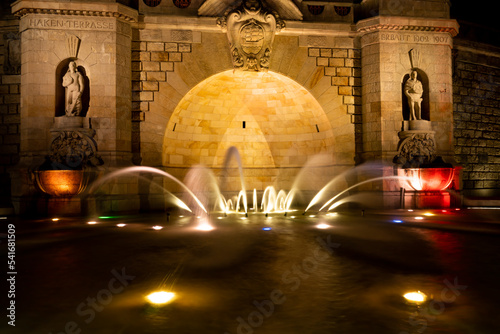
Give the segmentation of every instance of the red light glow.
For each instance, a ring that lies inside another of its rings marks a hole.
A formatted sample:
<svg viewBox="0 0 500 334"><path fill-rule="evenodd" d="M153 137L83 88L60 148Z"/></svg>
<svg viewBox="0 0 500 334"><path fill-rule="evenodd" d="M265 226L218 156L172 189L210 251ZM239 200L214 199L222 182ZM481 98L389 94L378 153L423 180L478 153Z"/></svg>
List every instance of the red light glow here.
<svg viewBox="0 0 500 334"><path fill-rule="evenodd" d="M448 188L453 181L454 173L454 168L409 168L398 170L398 175L405 178L401 182L404 187L409 190L426 191L442 191Z"/></svg>

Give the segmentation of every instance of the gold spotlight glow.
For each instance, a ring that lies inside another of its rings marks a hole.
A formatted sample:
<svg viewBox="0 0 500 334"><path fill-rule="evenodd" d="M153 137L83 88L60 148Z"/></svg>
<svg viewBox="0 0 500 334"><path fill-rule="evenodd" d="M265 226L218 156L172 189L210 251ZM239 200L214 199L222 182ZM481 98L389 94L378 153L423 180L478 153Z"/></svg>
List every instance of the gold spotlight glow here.
<svg viewBox="0 0 500 334"><path fill-rule="evenodd" d="M164 228L163 227L158 225L154 225L156 226L152 226L152 229L156 230L160 230Z"/></svg>
<svg viewBox="0 0 500 334"><path fill-rule="evenodd" d="M59 218L52 218L52 221L56 222L60 220Z"/></svg>
<svg viewBox="0 0 500 334"><path fill-rule="evenodd" d="M88 222L87 223L87 224L92 225L94 225L98 223L95 221L90 221Z"/></svg>
<svg viewBox="0 0 500 334"><path fill-rule="evenodd" d="M411 304L419 305L423 303L427 300L427 296L423 293L419 291L415 291L417 292L409 292L403 295L407 302Z"/></svg>
<svg viewBox="0 0 500 334"><path fill-rule="evenodd" d="M120 223L115 226L119 227L123 227L127 225L123 223L122 223Z"/></svg>
<svg viewBox="0 0 500 334"><path fill-rule="evenodd" d="M206 222L202 222L196 226L195 229L201 231L210 231L215 229L210 223Z"/></svg>
<svg viewBox="0 0 500 334"><path fill-rule="evenodd" d="M317 225L316 224L316 228L321 229L326 229L330 227L331 226L325 223L321 223Z"/></svg>
<svg viewBox="0 0 500 334"><path fill-rule="evenodd" d="M146 297L149 302L153 304L159 305L168 303L172 301L175 297L175 293L171 292L162 291L158 291L150 294Z"/></svg>

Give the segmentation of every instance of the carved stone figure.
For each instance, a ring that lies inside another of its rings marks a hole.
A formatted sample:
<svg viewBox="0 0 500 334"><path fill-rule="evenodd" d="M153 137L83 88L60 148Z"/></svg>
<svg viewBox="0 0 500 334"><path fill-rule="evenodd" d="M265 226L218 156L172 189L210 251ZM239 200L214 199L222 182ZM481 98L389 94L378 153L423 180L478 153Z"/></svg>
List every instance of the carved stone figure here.
<svg viewBox="0 0 500 334"><path fill-rule="evenodd" d="M68 71L64 76L62 86L66 88L65 97L65 110L66 116L80 116L82 109L82 94L85 88L84 80L82 74L78 71L76 63L73 61L71 61L68 66Z"/></svg>
<svg viewBox="0 0 500 334"><path fill-rule="evenodd" d="M405 84L404 88L404 92L408 99L410 110L410 120L421 120L421 104L422 100L423 88L422 84L417 78L417 71L412 71L409 78Z"/></svg>

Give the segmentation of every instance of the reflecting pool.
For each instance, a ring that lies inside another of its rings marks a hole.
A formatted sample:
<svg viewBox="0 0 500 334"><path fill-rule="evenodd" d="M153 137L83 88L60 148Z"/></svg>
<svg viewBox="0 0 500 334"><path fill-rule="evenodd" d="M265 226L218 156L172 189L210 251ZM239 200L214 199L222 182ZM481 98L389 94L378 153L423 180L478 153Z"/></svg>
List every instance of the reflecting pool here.
<svg viewBox="0 0 500 334"><path fill-rule="evenodd" d="M496 210L424 211L395 211L387 212L347 212L329 215L320 212L304 215L300 212L284 214L212 215L201 224L211 224L211 229L196 229L200 224L196 216L160 215L78 218L53 217L37 220L4 219L1 223L16 225L16 327L10 327L4 319L0 329L1 333L124 333L128 334L147 333L298 333L498 333L500 326L497 320L500 268L500 224L496 223ZM427 297L423 302L411 303L403 295L420 291ZM147 297L154 292L163 292L155 296L169 299L164 303L151 303Z"/></svg>

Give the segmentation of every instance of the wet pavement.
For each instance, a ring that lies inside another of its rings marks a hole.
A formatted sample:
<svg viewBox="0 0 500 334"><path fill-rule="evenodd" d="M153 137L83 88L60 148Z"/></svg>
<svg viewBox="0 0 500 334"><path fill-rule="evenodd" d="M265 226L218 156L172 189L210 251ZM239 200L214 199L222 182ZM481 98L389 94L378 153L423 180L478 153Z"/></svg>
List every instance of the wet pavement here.
<svg viewBox="0 0 500 334"><path fill-rule="evenodd" d="M2 246L7 245L8 225L13 224L15 229L15 275L15 295L9 298L9 284L2 295L4 315L10 314L5 302L15 301L15 327L9 325L9 317L3 316L0 333L134 333L245 333L321 334L326 333L500 333L500 322L497 318L500 293L499 210L479 210L352 212L328 216L324 214L269 215L251 214L245 220L243 215L211 216L211 222L216 228L211 231L194 230L198 218L157 215L95 218L97 224L89 225L87 219L72 218L25 220L10 218L2 219ZM144 297L158 288L175 292L177 298L165 306L152 306ZM430 299L420 306L407 304L402 296L408 291L423 291ZM2 247L2 257L7 267L8 247ZM153 230L152 225L163 226L162 230Z"/></svg>

